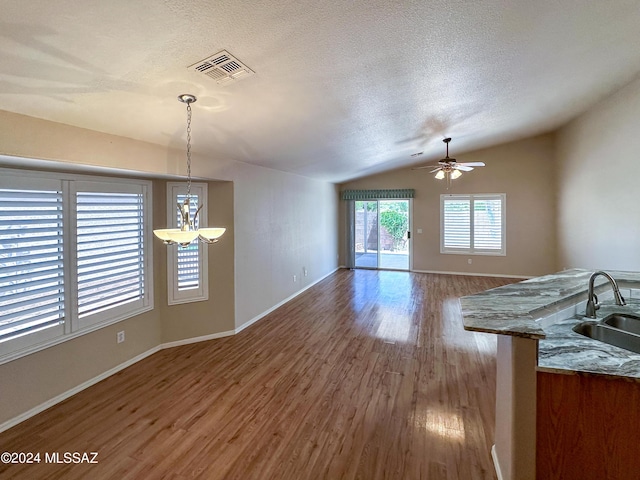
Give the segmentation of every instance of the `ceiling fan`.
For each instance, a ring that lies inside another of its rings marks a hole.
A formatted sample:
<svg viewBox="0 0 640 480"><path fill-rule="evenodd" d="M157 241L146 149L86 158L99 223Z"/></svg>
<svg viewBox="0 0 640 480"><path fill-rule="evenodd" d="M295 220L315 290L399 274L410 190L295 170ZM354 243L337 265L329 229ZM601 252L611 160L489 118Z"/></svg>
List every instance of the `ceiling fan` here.
<svg viewBox="0 0 640 480"><path fill-rule="evenodd" d="M446 145L446 157L440 160L437 165L427 165L419 167L415 167L414 169L435 168L428 173L432 173L437 172L435 178L440 180L445 178L453 180L460 177L463 171L465 172L472 171L476 167L481 167L485 166L485 162L474 162L458 163L455 158L450 158L448 154L448 149L449 143L452 139L448 137L442 140Z"/></svg>

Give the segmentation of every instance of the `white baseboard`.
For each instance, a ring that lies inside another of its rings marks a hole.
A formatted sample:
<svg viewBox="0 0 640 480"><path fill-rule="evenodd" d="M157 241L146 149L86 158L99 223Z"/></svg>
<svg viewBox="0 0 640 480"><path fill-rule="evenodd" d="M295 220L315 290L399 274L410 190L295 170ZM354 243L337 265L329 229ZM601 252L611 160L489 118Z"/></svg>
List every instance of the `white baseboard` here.
<svg viewBox="0 0 640 480"><path fill-rule="evenodd" d="M267 315L271 313L280 307L293 299L302 293L318 283L331 275L342 267L337 267L325 275L303 288L291 295L272 307L249 320L235 329L236 334L255 323Z"/></svg>
<svg viewBox="0 0 640 480"><path fill-rule="evenodd" d="M422 270L411 270L412 272L417 273L441 274L446 275L455 275L472 276L487 277L506 278L529 279L534 277L532 276L528 276L508 274L491 274L485 273L463 272L442 271Z"/></svg>
<svg viewBox="0 0 640 480"><path fill-rule="evenodd" d="M319 282L323 280L338 270L338 267L324 276L302 289L292 295L239 327L232 330L196 337L164 343L138 355L67 391L1 424L0 425L0 433L34 416L84 390L155 353L164 349L221 338L234 335L248 327Z"/></svg>
<svg viewBox="0 0 640 480"><path fill-rule="evenodd" d="M170 348L185 345L202 342L234 335L237 332L234 330L226 331L203 336L195 337L164 343L160 345L161 349Z"/></svg>
<svg viewBox="0 0 640 480"><path fill-rule="evenodd" d="M502 472L501 471L499 462L496 451L496 447L494 443L491 449L491 454L494 465L494 466L498 480L503 480Z"/></svg>
<svg viewBox="0 0 640 480"><path fill-rule="evenodd" d="M0 425L0 433L32 417L57 404L86 389L130 366L163 349L163 345L159 345L128 360L102 373L59 395L1 424Z"/></svg>
<svg viewBox="0 0 640 480"><path fill-rule="evenodd" d="M413 273L425 273L432 274L453 275L474 276L485 277L506 278L527 279L534 278L534 276L530 276L507 274L492 274L486 273L464 272L445 271L425 270L410 269L409 271ZM347 269L348 267L342 265L337 268L340 269ZM375 268L370 269L371 270L379 270Z"/></svg>

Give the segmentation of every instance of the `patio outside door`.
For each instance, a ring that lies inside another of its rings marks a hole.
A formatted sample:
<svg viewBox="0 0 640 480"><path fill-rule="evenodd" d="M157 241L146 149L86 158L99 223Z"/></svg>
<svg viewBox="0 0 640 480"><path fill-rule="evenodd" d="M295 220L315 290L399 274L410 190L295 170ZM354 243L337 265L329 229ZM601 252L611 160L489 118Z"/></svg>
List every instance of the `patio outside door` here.
<svg viewBox="0 0 640 480"><path fill-rule="evenodd" d="M410 206L409 200L369 200L369 201L354 201L354 250L355 268L376 268L402 270L408 270L410 266L409 230Z"/></svg>

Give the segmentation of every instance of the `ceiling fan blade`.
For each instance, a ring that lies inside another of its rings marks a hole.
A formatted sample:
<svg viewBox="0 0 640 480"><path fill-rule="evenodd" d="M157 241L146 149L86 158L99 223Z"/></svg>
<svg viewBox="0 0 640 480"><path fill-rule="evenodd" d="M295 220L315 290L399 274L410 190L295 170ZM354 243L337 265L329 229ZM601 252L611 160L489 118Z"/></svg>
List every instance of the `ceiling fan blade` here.
<svg viewBox="0 0 640 480"><path fill-rule="evenodd" d="M475 168L461 164L455 164L457 165L453 165L453 168L458 170L465 171L471 171Z"/></svg>
<svg viewBox="0 0 640 480"><path fill-rule="evenodd" d="M430 171L429 173L433 173L441 170L441 167L437 167L439 168L435 168L435 169Z"/></svg>
<svg viewBox="0 0 640 480"><path fill-rule="evenodd" d="M459 163L459 165L469 166L476 167L486 166L484 162L461 162L463 163Z"/></svg>
<svg viewBox="0 0 640 480"><path fill-rule="evenodd" d="M423 165L425 166L413 167L412 170L424 169L427 168L440 167L437 165Z"/></svg>

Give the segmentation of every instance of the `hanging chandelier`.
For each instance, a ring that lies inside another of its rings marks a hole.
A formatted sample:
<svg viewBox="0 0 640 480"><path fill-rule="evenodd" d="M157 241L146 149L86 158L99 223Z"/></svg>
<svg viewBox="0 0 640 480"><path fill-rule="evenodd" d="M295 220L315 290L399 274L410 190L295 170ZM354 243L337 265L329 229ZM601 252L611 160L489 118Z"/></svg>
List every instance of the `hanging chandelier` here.
<svg viewBox="0 0 640 480"><path fill-rule="evenodd" d="M192 219L191 211L191 104L198 100L195 96L190 94L179 95L177 99L187 105L187 147L186 151L187 165L187 192L186 197L182 203L178 203L177 206L181 222L180 228L170 229L157 229L152 232L167 245L178 245L185 247L198 240L208 244L218 242L219 237L223 235L226 230L225 228L195 228L198 224L198 215L204 205L200 203Z"/></svg>

